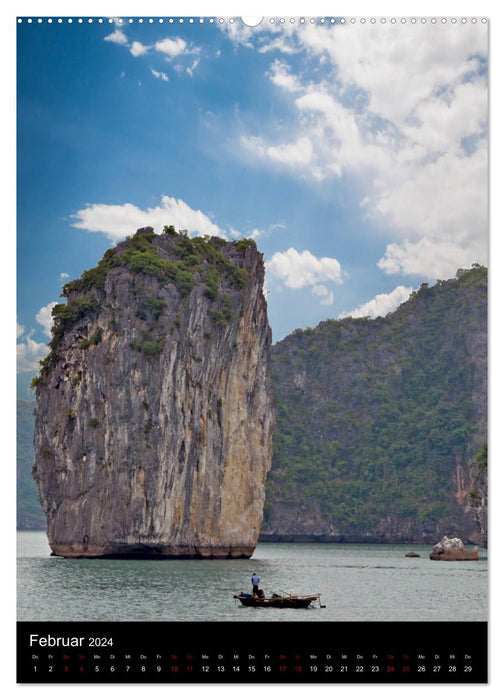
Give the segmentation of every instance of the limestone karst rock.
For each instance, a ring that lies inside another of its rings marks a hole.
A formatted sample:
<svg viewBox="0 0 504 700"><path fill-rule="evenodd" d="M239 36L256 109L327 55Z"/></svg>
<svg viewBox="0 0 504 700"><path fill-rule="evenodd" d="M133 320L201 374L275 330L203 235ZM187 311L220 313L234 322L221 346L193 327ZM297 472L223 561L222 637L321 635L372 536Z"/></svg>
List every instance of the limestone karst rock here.
<svg viewBox="0 0 504 700"><path fill-rule="evenodd" d="M167 226L159 237L148 227L106 252L100 264L63 288L69 302L55 307L51 350L36 381L37 412L35 434L36 465L33 470L48 525L48 538L53 554L68 557L247 557L253 553L261 527L266 473L270 467L273 412L269 376L271 336L263 292L264 262L253 241L227 242L218 238L192 238Z"/></svg>
<svg viewBox="0 0 504 700"><path fill-rule="evenodd" d="M460 538L444 536L433 548L433 550L429 556L430 560L453 561L479 560L478 548L476 546L470 551L465 550L464 544Z"/></svg>

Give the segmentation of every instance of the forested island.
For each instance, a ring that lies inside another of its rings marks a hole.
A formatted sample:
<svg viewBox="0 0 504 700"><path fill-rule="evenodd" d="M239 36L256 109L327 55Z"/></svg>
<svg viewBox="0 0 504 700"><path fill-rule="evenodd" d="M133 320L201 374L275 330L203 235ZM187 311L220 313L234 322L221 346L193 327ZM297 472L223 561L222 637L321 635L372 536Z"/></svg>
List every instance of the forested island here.
<svg viewBox="0 0 504 700"><path fill-rule="evenodd" d="M423 284L393 313L375 319L347 318L323 322L313 329L298 330L274 345L272 367L277 423L274 440L273 466L268 478L263 535L271 539L313 539L360 542L435 542L445 533L455 533L469 541L486 545L487 345L487 268L475 264L470 270L459 270L455 278L431 285Z"/></svg>

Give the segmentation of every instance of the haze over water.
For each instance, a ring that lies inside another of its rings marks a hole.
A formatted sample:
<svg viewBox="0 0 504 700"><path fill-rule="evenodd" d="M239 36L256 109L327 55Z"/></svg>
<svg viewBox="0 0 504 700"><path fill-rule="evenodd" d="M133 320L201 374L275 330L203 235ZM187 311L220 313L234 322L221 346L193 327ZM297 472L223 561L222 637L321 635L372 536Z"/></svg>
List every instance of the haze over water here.
<svg viewBox="0 0 504 700"><path fill-rule="evenodd" d="M417 545L260 543L251 560L68 560L51 556L44 532L18 532L18 621L36 621L272 621L484 621L488 619L488 563L486 550L480 550L480 561L444 562L429 560L431 545ZM258 572L266 595L273 593L321 594L322 607L305 610L252 609L241 606L232 596L242 591L251 592L250 576ZM405 554L413 549L421 558L406 558Z"/></svg>

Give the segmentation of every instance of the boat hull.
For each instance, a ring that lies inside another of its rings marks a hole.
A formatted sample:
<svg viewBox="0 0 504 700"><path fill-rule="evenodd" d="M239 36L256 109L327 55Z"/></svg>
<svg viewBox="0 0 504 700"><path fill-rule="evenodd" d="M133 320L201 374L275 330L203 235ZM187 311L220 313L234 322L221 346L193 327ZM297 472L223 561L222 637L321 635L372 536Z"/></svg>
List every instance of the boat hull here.
<svg viewBox="0 0 504 700"><path fill-rule="evenodd" d="M249 607L254 607L295 608L307 608L313 603L318 600L318 596L294 597L256 598L252 596L234 596L243 605Z"/></svg>

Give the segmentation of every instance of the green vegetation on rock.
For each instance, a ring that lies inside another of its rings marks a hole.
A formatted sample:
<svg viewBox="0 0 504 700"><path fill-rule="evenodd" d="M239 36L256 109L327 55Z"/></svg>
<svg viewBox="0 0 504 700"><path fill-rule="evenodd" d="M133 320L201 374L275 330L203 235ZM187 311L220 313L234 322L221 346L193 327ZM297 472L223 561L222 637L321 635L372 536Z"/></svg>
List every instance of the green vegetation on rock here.
<svg viewBox="0 0 504 700"><path fill-rule="evenodd" d="M229 296L221 291L227 286L237 290L243 289L248 280L248 269L231 261L221 248L231 246L241 253L254 244L253 240L245 239L229 243L219 238L206 236L190 238L187 231L178 231L172 226L164 226L163 236L157 236L150 227L138 231L113 248L107 250L97 266L82 273L81 277L64 285L61 295L68 298L67 303L57 304L52 311L53 321L52 338L49 344L52 353L41 363L41 375L33 379L32 389L43 383L49 363L57 357L57 349L64 335L80 321L93 318L99 313L104 296L108 276L114 269L121 268L157 281L162 288L170 284L174 285L183 301L197 284L204 284L204 294L212 303L211 316L215 325L225 325L236 315L229 304ZM137 303L136 312L137 317L150 323L149 332L165 310L166 302L157 295L144 293ZM135 341L134 347L147 355L155 356L161 352L164 343L159 337ZM92 336L81 341L80 348L86 349L101 342L103 330L99 329ZM109 330L115 329L115 315L112 311L108 325Z"/></svg>
<svg viewBox="0 0 504 700"><path fill-rule="evenodd" d="M149 296L141 299L138 303L136 311L136 316L143 320L157 321L167 306L166 302L155 296Z"/></svg>
<svg viewBox="0 0 504 700"><path fill-rule="evenodd" d="M63 297L77 293L85 295L91 292L103 291L108 273L115 267L126 267L137 273L153 276L163 284L173 283L182 296L187 296L200 276L216 294L221 275L225 275L230 284L237 289L243 288L247 280L247 270L232 263L220 249L227 243L221 239L207 236L190 238L185 231L176 231L173 226L165 226L164 234L175 240L175 245L171 247L170 258L165 257L163 250L155 241L159 238L150 228L141 229L114 248L107 251L97 266L84 272L79 279L67 283L63 288ZM233 243L240 252L253 245L253 241L244 239ZM74 311L66 312L59 308L53 315L58 318L69 319L75 315Z"/></svg>
<svg viewBox="0 0 504 700"><path fill-rule="evenodd" d="M148 356L157 356L162 352L165 342L165 338L161 336L154 338L149 330L142 330L140 339L131 342L131 347L136 350Z"/></svg>
<svg viewBox="0 0 504 700"><path fill-rule="evenodd" d="M103 329L99 326L94 333L90 337L83 340L80 344L80 349L86 349L93 345L98 345L102 341L103 335Z"/></svg>
<svg viewBox="0 0 504 700"><path fill-rule="evenodd" d="M52 314L53 319L52 338L49 344L52 351L54 351L67 330L68 330L79 320L96 311L98 307L98 303L95 297L91 296L80 295L74 298L66 304L59 304L53 307Z"/></svg>
<svg viewBox="0 0 504 700"><path fill-rule="evenodd" d="M269 476L265 531L279 531L284 527L292 528L288 513L303 513L298 524L302 531L315 530L348 538L415 540L435 537L439 532L468 531L468 520L457 501L454 484L456 466L470 464L486 439L486 326L486 269L479 266L458 272L456 278L432 286L424 285L393 313L384 318L328 320L314 329L296 332L273 347L273 379L277 413L273 465Z"/></svg>

